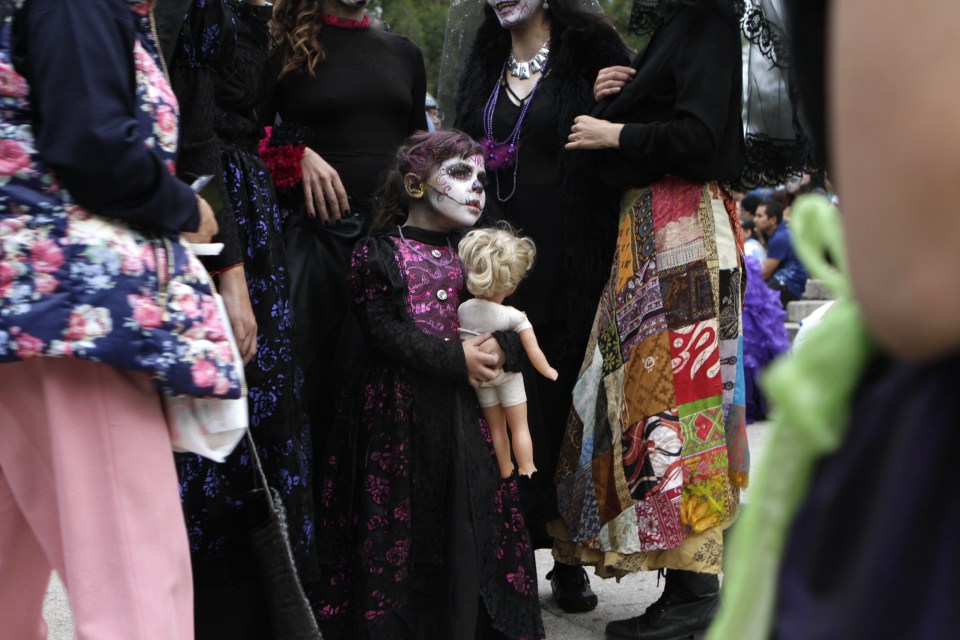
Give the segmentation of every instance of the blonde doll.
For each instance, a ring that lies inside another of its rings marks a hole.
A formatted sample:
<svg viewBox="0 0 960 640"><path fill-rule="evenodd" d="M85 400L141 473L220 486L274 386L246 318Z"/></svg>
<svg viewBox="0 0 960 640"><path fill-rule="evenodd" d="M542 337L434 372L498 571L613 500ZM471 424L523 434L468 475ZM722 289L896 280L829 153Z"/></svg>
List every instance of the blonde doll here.
<svg viewBox="0 0 960 640"><path fill-rule="evenodd" d="M536 249L532 239L517 236L506 228L487 228L470 231L461 241L458 248L466 276L466 286L474 298L461 304L458 311L461 332L469 335L497 331L516 331L531 362L538 371L550 380L556 380L559 374L548 362L538 343L531 324L524 313L513 307L502 304L503 300L513 293L533 264ZM536 471L527 417L526 397L522 374L504 371L495 379L480 385L477 394L482 411L488 423L502 478L511 475L514 467L511 457L511 440L521 475L530 476ZM506 433L509 424L510 438Z"/></svg>

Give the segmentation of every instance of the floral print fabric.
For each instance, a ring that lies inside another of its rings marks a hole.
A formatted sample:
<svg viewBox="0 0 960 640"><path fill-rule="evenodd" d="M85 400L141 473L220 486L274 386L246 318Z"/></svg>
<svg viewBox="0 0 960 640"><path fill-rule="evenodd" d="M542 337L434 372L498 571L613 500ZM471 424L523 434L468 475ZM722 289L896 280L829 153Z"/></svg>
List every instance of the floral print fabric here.
<svg viewBox="0 0 960 640"><path fill-rule="evenodd" d="M240 397L241 390L231 350L211 292L207 273L185 245L173 239L149 235L124 223L94 215L78 206L39 159L34 143L28 85L11 64L11 29L8 21L0 33L0 151L0 363L40 356L86 358L129 369L152 372L161 392L208 397ZM130 3L136 19L138 37L131 53L136 77L139 133L146 143L173 170L176 151L178 106L159 65L150 35L147 3Z"/></svg>
<svg viewBox="0 0 960 640"><path fill-rule="evenodd" d="M647 189L626 192L614 265L597 312L593 334L577 384L558 474L558 495L561 513L568 529L554 550L560 559L598 564L600 574L621 575L627 571L665 567L710 572L719 572L721 541L718 527L729 522L736 512L747 469L742 352L742 242L731 199L718 185L693 183L669 177Z"/></svg>

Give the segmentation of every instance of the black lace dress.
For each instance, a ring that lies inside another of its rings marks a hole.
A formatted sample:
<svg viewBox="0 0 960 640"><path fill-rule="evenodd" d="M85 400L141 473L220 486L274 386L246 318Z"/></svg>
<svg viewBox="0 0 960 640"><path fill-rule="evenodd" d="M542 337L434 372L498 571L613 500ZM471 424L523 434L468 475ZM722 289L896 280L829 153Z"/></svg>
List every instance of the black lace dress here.
<svg viewBox="0 0 960 640"><path fill-rule="evenodd" d="M317 573L311 467L312 453L309 424L301 405L302 374L299 367L294 336L280 213L270 176L256 153L261 130L260 106L270 95L274 73L267 61L268 23L272 9L229 0L192 4L178 34L170 72L178 80L178 98L195 115L195 149L208 147L200 133L206 125L216 147L216 155L194 165L207 172L211 161L221 172L226 203L219 239L227 245L214 270L242 262L257 324L257 353L246 369L249 397L250 427L269 481L282 495L296 564L304 580L314 578ZM178 454L176 458L197 586L199 636L204 616L218 611L208 598L214 591L249 581L254 564L244 551L244 539L236 533L244 494L257 485L245 439L222 465L194 455ZM238 606L237 617L256 616ZM222 56L225 47L232 55Z"/></svg>
<svg viewBox="0 0 960 640"><path fill-rule="evenodd" d="M332 430L323 479L318 488L321 562L328 565L324 581L312 591L325 638L541 638L544 634L540 616L535 568L518 501L516 478L501 480L488 430L466 377L466 364L458 337L457 310L463 291L463 270L445 234L404 227L404 238L396 232L364 240L353 253L350 281L366 343L363 379ZM508 364L520 360L519 342L499 334L498 338L508 351Z"/></svg>

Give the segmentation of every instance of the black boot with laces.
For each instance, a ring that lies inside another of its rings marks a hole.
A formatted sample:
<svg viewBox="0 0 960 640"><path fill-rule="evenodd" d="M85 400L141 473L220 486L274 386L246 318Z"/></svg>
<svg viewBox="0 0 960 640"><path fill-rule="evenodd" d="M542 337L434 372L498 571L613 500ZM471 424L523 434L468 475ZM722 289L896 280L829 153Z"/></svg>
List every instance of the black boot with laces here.
<svg viewBox="0 0 960 640"><path fill-rule="evenodd" d="M643 615L625 620L613 621L606 626L606 640L678 640L692 638L695 634L706 630L715 616L719 605L719 579L717 575L675 570L666 572L666 584L661 597L648 608Z"/></svg>
<svg viewBox="0 0 960 640"><path fill-rule="evenodd" d="M590 587L589 579L584 568L577 566L555 563L553 568L545 577L551 581L551 588L555 599L562 610L568 613L579 613L592 611L598 605L598 598Z"/></svg>

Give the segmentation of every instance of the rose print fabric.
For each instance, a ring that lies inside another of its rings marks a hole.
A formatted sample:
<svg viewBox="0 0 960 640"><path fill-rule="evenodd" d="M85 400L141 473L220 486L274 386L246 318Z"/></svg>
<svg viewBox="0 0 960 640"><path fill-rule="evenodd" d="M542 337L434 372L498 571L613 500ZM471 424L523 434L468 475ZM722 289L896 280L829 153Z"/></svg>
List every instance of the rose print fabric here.
<svg viewBox="0 0 960 640"><path fill-rule="evenodd" d="M443 234L405 228L403 240L395 233L363 241L353 254L350 281L368 348L363 379L350 396L332 433L319 491L318 534L321 559L326 566L324 581L310 587L325 638L474 638L477 623L467 612L480 606L479 616L508 638L543 638L532 550L526 535L515 478L501 480L486 423L482 419L473 390L467 385L465 364L457 333L457 309L463 293L463 272L457 257Z"/></svg>
<svg viewBox="0 0 960 640"><path fill-rule="evenodd" d="M745 428L742 323L742 243L732 201L720 186L667 178L652 187L625 193L613 270L598 309L591 341L574 392L574 401L557 476L559 506L567 528L554 550L563 561L596 564L601 575L622 575L629 571L663 568L719 572L722 547L721 527L731 521L739 505L739 489L745 485L748 463Z"/></svg>
<svg viewBox="0 0 960 640"><path fill-rule="evenodd" d="M240 397L241 391L230 347L210 290L209 279L200 262L174 237L148 233L122 221L96 216L77 205L38 157L32 128L28 86L11 64L11 30L8 22L0 30L0 274L0 363L40 356L85 358L128 369L152 372L161 392L208 397ZM148 3L130 3L136 35L130 54L135 71L137 132L148 147L173 171L176 152L178 105L160 68L150 34Z"/></svg>

